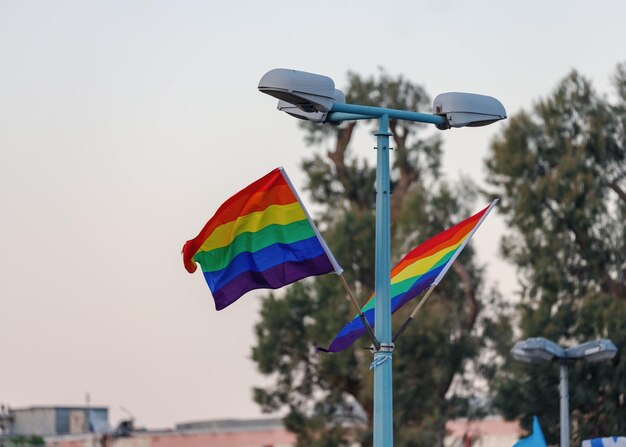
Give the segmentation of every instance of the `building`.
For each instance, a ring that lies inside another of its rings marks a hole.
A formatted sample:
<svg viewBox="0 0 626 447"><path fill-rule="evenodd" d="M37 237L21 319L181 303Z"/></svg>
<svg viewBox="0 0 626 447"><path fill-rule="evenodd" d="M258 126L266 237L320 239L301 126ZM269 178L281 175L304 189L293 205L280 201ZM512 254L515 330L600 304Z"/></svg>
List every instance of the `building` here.
<svg viewBox="0 0 626 447"><path fill-rule="evenodd" d="M265 447L291 447L295 446L296 436L285 429L280 419L215 420L181 423L171 430L138 430L133 425L132 420L122 422L116 430L109 429L108 408L80 407L32 407L18 410L10 410L9 436L40 436L48 447ZM520 438L521 430L518 422L507 422L498 417L491 417L478 421L462 419L448 422L447 426L448 434L444 443L445 447L496 447L511 446Z"/></svg>
<svg viewBox="0 0 626 447"><path fill-rule="evenodd" d="M105 433L110 431L108 420L108 407L42 406L29 407L31 408L13 409L8 409L2 412L1 418L4 436L39 436L43 437L61 435L92 433Z"/></svg>

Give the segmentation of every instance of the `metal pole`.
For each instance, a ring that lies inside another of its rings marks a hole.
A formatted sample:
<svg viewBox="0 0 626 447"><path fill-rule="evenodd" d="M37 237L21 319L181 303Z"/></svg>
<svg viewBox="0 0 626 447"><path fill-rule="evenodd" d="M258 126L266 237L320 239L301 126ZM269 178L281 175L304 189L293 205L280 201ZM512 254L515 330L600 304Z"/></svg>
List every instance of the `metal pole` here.
<svg viewBox="0 0 626 447"><path fill-rule="evenodd" d="M390 187L389 138L391 134L389 130L389 116L385 114L379 118L379 129L377 134L376 211L375 291L376 295L375 314L375 334L381 345L381 349L374 353L374 360L371 367L374 371L374 414L373 429L374 447L393 447L392 367L391 316L390 287Z"/></svg>
<svg viewBox="0 0 626 447"><path fill-rule="evenodd" d="M560 362L560 387L559 385L560 392L560 433L561 447L570 447L570 434L569 401L568 378L568 366L567 362Z"/></svg>
<svg viewBox="0 0 626 447"><path fill-rule="evenodd" d="M446 124L446 119L442 116L417 112L379 107L366 106L353 104L340 103L336 103L332 105L330 120L352 119L344 115L332 115L334 112L382 118L383 115L387 115L387 119L393 119L404 120L441 125ZM356 119L363 119L362 116Z"/></svg>

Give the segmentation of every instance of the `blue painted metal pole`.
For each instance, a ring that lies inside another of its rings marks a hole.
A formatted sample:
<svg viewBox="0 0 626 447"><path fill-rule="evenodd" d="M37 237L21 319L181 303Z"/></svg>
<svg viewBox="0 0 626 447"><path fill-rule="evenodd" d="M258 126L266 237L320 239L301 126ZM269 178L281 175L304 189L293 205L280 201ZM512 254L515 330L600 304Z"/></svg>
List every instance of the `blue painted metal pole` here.
<svg viewBox="0 0 626 447"><path fill-rule="evenodd" d="M392 334L391 317L390 283L390 179L389 116L385 114L379 118L379 129L377 133L376 213L375 291L376 295L375 314L375 334L381 345L381 350L374 353L374 360L372 364L374 371L374 419L373 424L374 440L373 447L393 447L393 414L392 391L392 348L391 340Z"/></svg>
<svg viewBox="0 0 626 447"><path fill-rule="evenodd" d="M560 393L560 447L570 447L570 426L569 403L568 369L568 364L565 360L560 363L560 383L559 387Z"/></svg>
<svg viewBox="0 0 626 447"><path fill-rule="evenodd" d="M408 111L378 107L341 103L335 103L332 107L330 116L331 120L351 119L346 116L333 115L336 112L345 113L366 116L370 116L376 118L386 115L391 119L405 120L440 125L447 123L444 117L437 115ZM341 116L341 119L334 118L338 116ZM364 119L362 117L358 119Z"/></svg>
<svg viewBox="0 0 626 447"><path fill-rule="evenodd" d="M377 118L370 115L362 115L350 113L338 112L330 112L327 117L327 122L332 123L347 121L362 120L369 119L373 119Z"/></svg>

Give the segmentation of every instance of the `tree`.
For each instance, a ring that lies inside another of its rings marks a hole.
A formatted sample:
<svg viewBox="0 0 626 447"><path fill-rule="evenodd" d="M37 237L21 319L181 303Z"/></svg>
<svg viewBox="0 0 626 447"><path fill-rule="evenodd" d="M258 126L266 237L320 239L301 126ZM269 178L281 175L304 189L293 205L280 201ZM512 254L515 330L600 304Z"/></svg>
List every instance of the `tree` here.
<svg viewBox="0 0 626 447"><path fill-rule="evenodd" d="M268 387L255 389L255 399L266 413L286 409L285 426L298 435L298 446L337 446L356 441L369 446L372 409L372 373L367 370L373 355L364 349L370 343L365 338L347 351L332 355L316 354L313 343L327 344L345 322L355 314L337 278L327 275L292 285L283 292L269 294L263 302L260 322L256 327L257 343L253 350L253 357L262 373L273 377L274 383ZM400 340L394 353L395 444L399 446L442 446L446 419L459 412L466 412L470 394L464 386L468 366L476 357L481 345L476 329L484 293L482 289L482 269L475 262L472 250L469 246L413 324ZM304 122L306 143L318 147L329 144L330 149L304 160L302 166L308 177L306 188L319 211L317 216L326 240L345 270L346 277L363 304L374 289L375 192L375 170L365 158L352 154L350 145L359 123L349 122L337 127L315 125ZM392 256L396 261L418 243L470 215L472 196L466 183L451 185L442 180L440 169L441 143L437 137L422 137L423 126L415 123L390 120L394 143L392 175ZM347 102L411 110L422 110L430 105L425 89L399 76L394 78L383 71L376 77L365 78L350 72ZM395 328L407 317L411 308L395 314Z"/></svg>
<svg viewBox="0 0 626 447"><path fill-rule="evenodd" d="M616 100L611 102L594 91L590 82L575 71L563 79L548 98L538 101L530 113L523 111L510 119L504 130L492 144L487 164L493 189L502 199L500 210L506 214L510 232L502 241L502 253L518 267L521 285L518 321L521 337L543 336L567 346L598 338L611 338L621 351L611 364L588 364L580 361L570 367L570 399L573 445L579 445L582 439L626 433L626 365L623 354L626 348L626 79L626 65L619 65L614 79L617 90ZM522 365L509 358L503 368L494 376L495 403L508 418L520 417L528 428L533 414L539 415L549 443L556 443L559 428L558 369L555 365ZM504 357L512 342L499 346Z"/></svg>

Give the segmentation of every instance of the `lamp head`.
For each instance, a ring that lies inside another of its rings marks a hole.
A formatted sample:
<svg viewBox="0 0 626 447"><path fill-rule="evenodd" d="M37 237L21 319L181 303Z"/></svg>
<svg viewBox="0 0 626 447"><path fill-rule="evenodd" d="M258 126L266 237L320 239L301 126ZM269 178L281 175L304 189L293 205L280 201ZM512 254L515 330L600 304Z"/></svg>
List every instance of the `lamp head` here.
<svg viewBox="0 0 626 447"><path fill-rule="evenodd" d="M311 121L317 123L325 123L327 118L328 112L316 111L308 112L304 111L295 105L284 100L278 100L277 109L299 119ZM345 94L339 90L335 89L334 98L334 103L345 103ZM338 125L342 122L330 122L334 125Z"/></svg>
<svg viewBox="0 0 626 447"><path fill-rule="evenodd" d="M545 338L541 337L533 337L516 343L511 351L511 353L516 360L523 361L529 363L537 363L548 362L557 359L564 359L566 355L564 349L556 343Z"/></svg>
<svg viewBox="0 0 626 447"><path fill-rule="evenodd" d="M511 354L515 360L521 361L527 363L540 363L551 360L551 358L545 359L539 357L528 352L523 349L524 341L519 341L521 342L516 342L514 346L511 350Z"/></svg>
<svg viewBox="0 0 626 447"><path fill-rule="evenodd" d="M589 362L598 362L611 360L617 353L617 348L611 340L605 339L597 340L586 342L566 350L566 354L568 358L579 359L584 359Z"/></svg>
<svg viewBox="0 0 626 447"><path fill-rule="evenodd" d="M289 69L273 69L266 73L259 82L258 89L262 92L288 103L309 114L319 112L326 113L330 111L335 100L335 86L333 80L326 76L300 71Z"/></svg>
<svg viewBox="0 0 626 447"><path fill-rule="evenodd" d="M507 118L506 112L504 106L495 98L488 96L476 94L456 92L450 92L438 95L433 102L433 114L443 116L446 120L446 125L436 126L443 130L453 127L476 127L488 125L500 120Z"/></svg>

